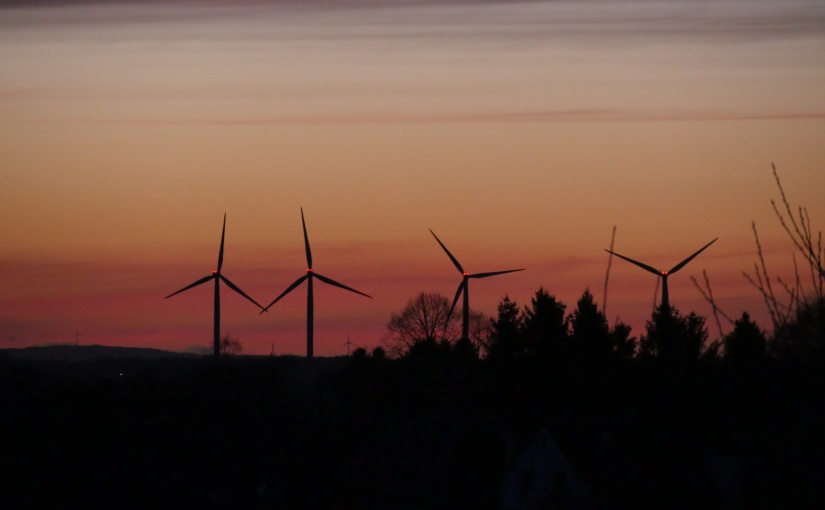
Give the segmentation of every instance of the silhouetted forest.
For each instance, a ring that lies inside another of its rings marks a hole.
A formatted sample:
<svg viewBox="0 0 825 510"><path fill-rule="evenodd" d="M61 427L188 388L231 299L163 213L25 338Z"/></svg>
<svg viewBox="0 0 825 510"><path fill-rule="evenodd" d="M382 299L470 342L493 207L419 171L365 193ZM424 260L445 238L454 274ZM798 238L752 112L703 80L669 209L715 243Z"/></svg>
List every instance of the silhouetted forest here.
<svg viewBox="0 0 825 510"><path fill-rule="evenodd" d="M822 337L823 301L801 308L782 335L768 337L744 315L718 346L708 347L703 317L660 308L638 341L622 323L610 327L586 291L572 311L541 288L526 307L503 298L485 344L422 338L399 358L388 357L382 347L341 358L150 356L101 352L89 359L31 361L10 350L0 355L0 448L2 460L0 507L48 507L351 508L811 508L825 497L825 342Z"/></svg>

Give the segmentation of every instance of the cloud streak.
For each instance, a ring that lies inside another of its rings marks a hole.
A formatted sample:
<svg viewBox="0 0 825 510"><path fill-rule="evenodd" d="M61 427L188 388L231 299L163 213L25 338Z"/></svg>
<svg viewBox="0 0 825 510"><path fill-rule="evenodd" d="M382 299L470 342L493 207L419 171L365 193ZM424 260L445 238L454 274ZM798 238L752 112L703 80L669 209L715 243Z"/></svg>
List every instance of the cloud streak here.
<svg viewBox="0 0 825 510"><path fill-rule="evenodd" d="M812 1L732 0L717 2L627 0L591 2L415 2L252 2L248 3L214 2L208 4L128 2L102 5L71 1L43 9L7 9L0 23L1 59L10 77L0 82L0 102L16 103L8 118L20 120L163 126L277 126L603 122L650 122L822 120L825 112L802 103L808 92L761 109L725 99L731 83L740 83L762 96L772 95L777 72L785 72L805 91L821 78L821 59L815 56L825 44L825 11ZM628 104L625 98L644 81L673 96L680 94L682 111L662 109L659 104ZM769 43L768 48L743 52L741 43Z"/></svg>
<svg viewBox="0 0 825 510"><path fill-rule="evenodd" d="M761 113L711 112L650 112L587 110L523 113L522 112L465 114L378 115L360 114L334 116L330 115L256 118L217 118L163 119L157 118L135 119L75 119L75 121L97 124L114 124L140 126L288 126L430 124L485 124L520 123L643 122L736 122L759 121L820 121L825 119L825 111L807 112L767 112Z"/></svg>
<svg viewBox="0 0 825 510"><path fill-rule="evenodd" d="M640 0L567 2L563 1L525 2L456 0L440 2L402 0L386 2L356 0L332 2L262 1L232 2L225 1L197 2L174 1L161 4L143 1L99 2L71 1L31 1L25 2L1 2L0 7L8 10L2 27L13 30L64 27L88 28L128 25L151 30L143 32L144 36L172 39L197 37L207 40L241 41L258 39L305 40L309 39L346 40L387 40L466 41L493 44L503 41L528 42L545 39L579 39L608 38L615 41L646 41L690 37L707 43L723 41L762 40L795 36L822 36L825 29L825 12L818 1L808 0L777 2L766 0L732 0L712 2L681 0L646 2ZM175 31L162 29L167 24L186 24L195 30ZM244 24L244 30L230 24L232 20L259 20L256 24ZM140 34L128 31L117 36L128 39ZM224 29L213 30L219 21Z"/></svg>

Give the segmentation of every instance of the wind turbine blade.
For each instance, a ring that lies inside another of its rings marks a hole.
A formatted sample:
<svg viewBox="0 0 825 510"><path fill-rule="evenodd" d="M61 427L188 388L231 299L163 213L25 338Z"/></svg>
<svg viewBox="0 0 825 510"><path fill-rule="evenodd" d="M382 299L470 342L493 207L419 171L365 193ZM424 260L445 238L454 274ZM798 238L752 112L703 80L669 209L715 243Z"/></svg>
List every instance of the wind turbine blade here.
<svg viewBox="0 0 825 510"><path fill-rule="evenodd" d="M369 298L373 297L344 285L329 278L321 275L317 273L313 273L315 277L325 283L362 295Z"/></svg>
<svg viewBox="0 0 825 510"><path fill-rule="evenodd" d="M306 258L307 262L307 267L311 269L312 267L312 259L309 241L305 223L304 216L302 208L301 209L301 213L303 232L305 243Z"/></svg>
<svg viewBox="0 0 825 510"><path fill-rule="evenodd" d="M663 275L660 271L648 265L634 260L614 252L609 250L605 250L605 251L623 259L648 271L659 276Z"/></svg>
<svg viewBox="0 0 825 510"><path fill-rule="evenodd" d="M525 267L520 269L515 269L500 271L480 273L469 275L468 274L468 278L484 278L502 274L504 274L521 271L525 270Z"/></svg>
<svg viewBox="0 0 825 510"><path fill-rule="evenodd" d="M305 274L305 275L299 278L284 291L276 298L266 307L264 307L264 311L268 310L273 305L287 294L293 290L309 277L309 274Z"/></svg>
<svg viewBox="0 0 825 510"><path fill-rule="evenodd" d="M682 268L694 258L716 241L719 238L716 238L689 257L678 264L671 269L668 273L670 274L674 273Z"/></svg>
<svg viewBox="0 0 825 510"><path fill-rule="evenodd" d="M218 277L227 285L232 289L250 301L263 310L263 307L253 299L245 293L238 287L224 276L219 274Z"/></svg>
<svg viewBox="0 0 825 510"><path fill-rule="evenodd" d="M181 289L163 298L166 299L187 290L191 288L207 282L215 278L214 274L200 279L189 285L188 285Z"/></svg>
<svg viewBox="0 0 825 510"><path fill-rule="evenodd" d="M447 254L462 275L464 271L461 265L458 261L434 233L430 228L431 235L432 234L443 249Z"/></svg>
<svg viewBox="0 0 825 510"><path fill-rule="evenodd" d="M224 216L223 224L219 254L217 267L217 271L220 272L222 266L223 260L224 246L225 232L226 216L226 212Z"/></svg>
<svg viewBox="0 0 825 510"><path fill-rule="evenodd" d="M460 284L458 288L451 306L446 319L446 323L449 323L449 320L452 314L461 295L462 291L464 291L466 283L467 283L465 278Z"/></svg>

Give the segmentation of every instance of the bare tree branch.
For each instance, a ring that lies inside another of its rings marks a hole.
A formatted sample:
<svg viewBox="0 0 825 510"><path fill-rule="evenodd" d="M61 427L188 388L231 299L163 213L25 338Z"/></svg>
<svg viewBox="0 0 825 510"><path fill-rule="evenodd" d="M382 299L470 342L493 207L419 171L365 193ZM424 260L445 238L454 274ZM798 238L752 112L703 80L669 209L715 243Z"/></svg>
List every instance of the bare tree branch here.
<svg viewBox="0 0 825 510"><path fill-rule="evenodd" d="M395 357L403 356L416 344L423 341L440 341L445 340L454 344L461 336L459 323L461 314L454 314L448 318L450 303L446 297L440 294L423 292L409 300L404 309L399 313L393 313L387 326L388 334L382 341L389 353Z"/></svg>
<svg viewBox="0 0 825 510"><path fill-rule="evenodd" d="M730 324L735 324L735 321L731 319L728 315L717 306L713 297L710 282L706 270L703 269L704 282L707 289L707 292L701 287L695 277L691 276L691 279L706 301L711 304L716 323L719 330L720 338L724 338L724 332L719 319L720 313Z"/></svg>

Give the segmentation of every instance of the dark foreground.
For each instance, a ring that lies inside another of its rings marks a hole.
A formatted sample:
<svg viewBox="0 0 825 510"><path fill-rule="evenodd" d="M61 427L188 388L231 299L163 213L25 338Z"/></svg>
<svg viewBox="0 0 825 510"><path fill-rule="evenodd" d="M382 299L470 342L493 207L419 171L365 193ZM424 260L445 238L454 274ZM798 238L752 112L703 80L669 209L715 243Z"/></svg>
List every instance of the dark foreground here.
<svg viewBox="0 0 825 510"><path fill-rule="evenodd" d="M306 360L292 357L239 357L218 361L197 357L109 357L73 360L22 360L0 352L0 508L396 508L400 509L593 508L817 508L825 498L825 371L818 367L768 363L734 368L718 363L666 366L627 360L577 364L525 358L498 363L444 356L391 360L368 357Z"/></svg>

